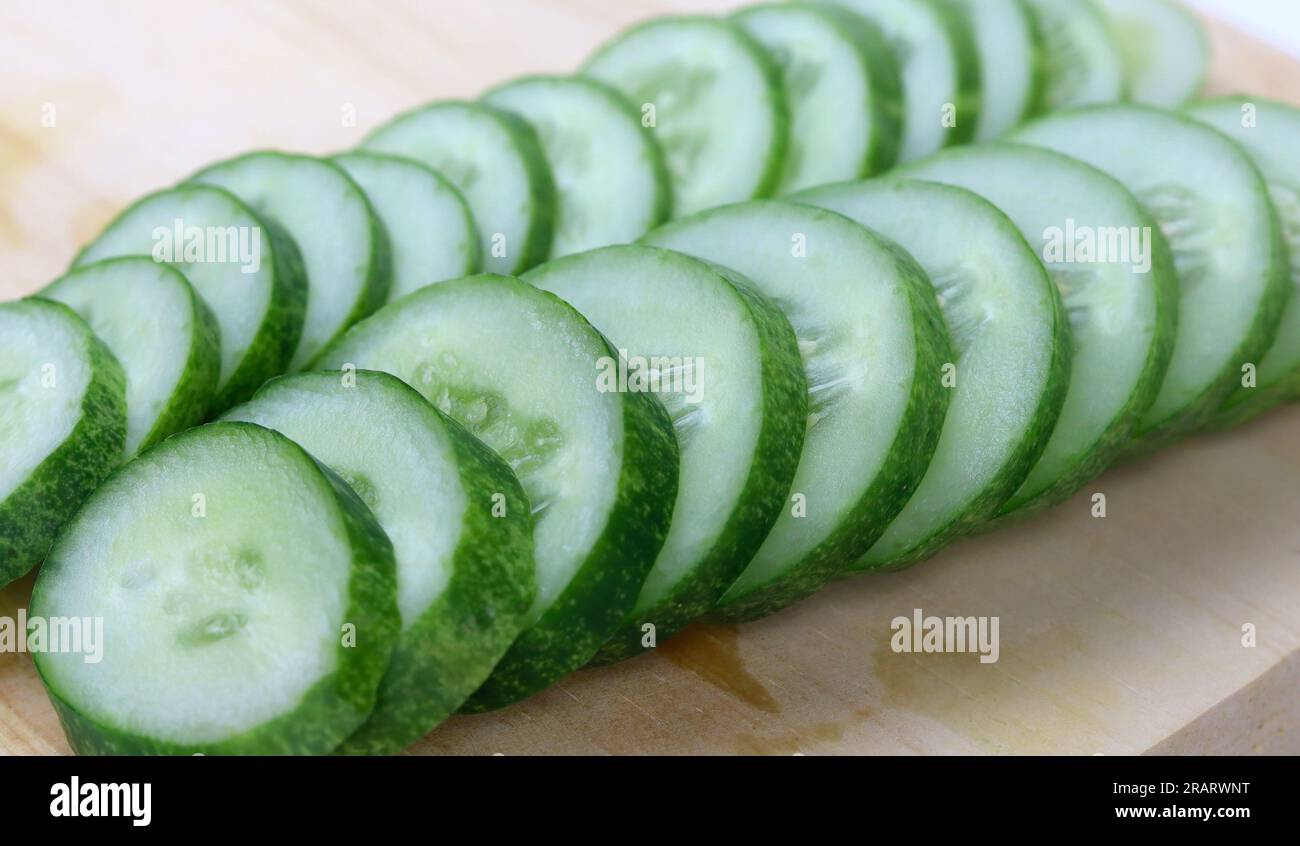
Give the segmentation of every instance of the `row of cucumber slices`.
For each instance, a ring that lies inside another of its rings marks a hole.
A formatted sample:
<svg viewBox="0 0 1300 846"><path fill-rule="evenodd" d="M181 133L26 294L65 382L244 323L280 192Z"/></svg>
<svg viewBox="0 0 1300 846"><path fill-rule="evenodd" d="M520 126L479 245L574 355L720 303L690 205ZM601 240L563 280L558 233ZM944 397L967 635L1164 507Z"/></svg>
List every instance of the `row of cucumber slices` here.
<svg viewBox="0 0 1300 846"><path fill-rule="evenodd" d="M1200 32L1163 2L846 2L745 8L730 19L668 18L641 25L598 51L580 78L531 77L500 86L475 103L440 103L396 118L354 152L328 159L268 152L231 159L131 205L38 297L0 306L0 582L45 561L32 596L33 617L104 617L107 642L99 664L72 652L38 652L37 666L77 752L392 752L454 713L495 709L547 688L580 667L636 656L702 616L741 622L772 613L844 574L910 565L968 533L1061 502L1118 458L1251 416L1300 392L1300 299L1290 297L1300 259L1300 165L1291 149L1300 113L1284 105L1231 97L1168 110L1137 104L1077 106L1020 124L1041 109L1121 96L1176 105L1197 89L1204 62ZM1127 60L1112 32L1142 30L1143 63Z"/></svg>

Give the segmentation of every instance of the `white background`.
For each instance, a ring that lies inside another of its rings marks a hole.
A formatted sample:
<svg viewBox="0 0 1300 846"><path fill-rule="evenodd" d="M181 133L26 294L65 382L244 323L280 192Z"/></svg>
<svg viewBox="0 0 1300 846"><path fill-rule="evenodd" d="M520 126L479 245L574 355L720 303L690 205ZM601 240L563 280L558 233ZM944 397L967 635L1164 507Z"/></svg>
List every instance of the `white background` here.
<svg viewBox="0 0 1300 846"><path fill-rule="evenodd" d="M1300 0L1184 0L1191 4L1259 38L1270 42L1300 58Z"/></svg>

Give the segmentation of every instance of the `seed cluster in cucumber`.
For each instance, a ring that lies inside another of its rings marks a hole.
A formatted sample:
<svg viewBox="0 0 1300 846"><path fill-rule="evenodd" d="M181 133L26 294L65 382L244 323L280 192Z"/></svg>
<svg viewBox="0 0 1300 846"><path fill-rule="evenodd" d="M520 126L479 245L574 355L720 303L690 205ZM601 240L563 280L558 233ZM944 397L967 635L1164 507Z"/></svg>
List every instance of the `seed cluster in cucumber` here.
<svg viewBox="0 0 1300 846"><path fill-rule="evenodd" d="M358 149L321 157L267 150L229 158L131 204L35 297L0 305L0 586L39 566L31 614L103 621L103 655L42 651L35 663L74 751L86 754L382 754L400 751L455 714L503 708L558 684L572 671L647 654L697 620L749 621L779 611L841 576L913 565L966 536L1065 502L1121 458L1244 421L1300 395L1300 109L1243 96L1196 101L1209 57L1199 24L1169 0L824 0L648 20L611 39L564 75L528 76L485 86L477 98L420 105L375 128Z"/></svg>

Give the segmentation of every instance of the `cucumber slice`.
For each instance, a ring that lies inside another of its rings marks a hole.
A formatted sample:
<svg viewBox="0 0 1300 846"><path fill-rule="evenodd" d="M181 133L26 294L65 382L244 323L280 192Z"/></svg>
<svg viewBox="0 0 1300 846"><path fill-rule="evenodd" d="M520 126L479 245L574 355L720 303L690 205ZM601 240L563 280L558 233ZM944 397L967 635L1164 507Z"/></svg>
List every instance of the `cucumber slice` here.
<svg viewBox="0 0 1300 846"><path fill-rule="evenodd" d="M1266 410L1280 401L1300 395L1300 203L1300 159L1296 155L1296 139L1300 137L1300 110L1283 103L1243 97L1226 97L1193 105L1188 111L1189 115L1214 127L1241 144L1261 171L1280 221L1288 249L1291 293L1283 313L1275 341L1258 363L1256 388L1236 392L1218 416L1215 424L1228 425L1241 422Z"/></svg>
<svg viewBox="0 0 1300 846"><path fill-rule="evenodd" d="M1024 0L958 0L961 11L968 21L976 43L980 63L981 91L981 109L973 140L982 141L996 138L1035 114L1040 106L1046 82L1039 33L1032 13Z"/></svg>
<svg viewBox="0 0 1300 846"><path fill-rule="evenodd" d="M1042 55L1045 62L1045 84L1042 105L1049 111L1080 105L1115 101L1125 97L1125 60L1118 41L1096 5L1090 0L1026 0L1035 18L1042 43Z"/></svg>
<svg viewBox="0 0 1300 846"><path fill-rule="evenodd" d="M1069 338L1059 294L1034 251L1004 214L971 192L943 185L912 181L879 181L841 184L796 195L793 199L837 211L899 243L921 263L936 291L956 356L955 385L934 456L919 487L885 532L854 568L900 567L924 559L990 518L1015 493L1043 452L1058 418L1069 382Z"/></svg>
<svg viewBox="0 0 1300 846"><path fill-rule="evenodd" d="M123 457L128 459L166 437L203 422L217 387L221 363L219 328L215 317L198 297L184 276L173 268L144 257L119 257L80 267L44 288L38 296L63 303L78 313L115 356L125 372L127 427Z"/></svg>
<svg viewBox="0 0 1300 846"><path fill-rule="evenodd" d="M391 282L386 301L391 302L424 285L477 273L482 267L482 256L477 229L468 205L456 187L435 170L411 159L362 151L355 151L332 159L364 190L387 233L391 256Z"/></svg>
<svg viewBox="0 0 1300 846"><path fill-rule="evenodd" d="M298 446L277 433L246 423L217 423L176 435L122 468L93 494L56 542L32 592L31 614L45 619L102 620L105 644L96 661L72 651L34 653L36 665L74 751L80 754L314 754L332 752L368 715L398 632L393 550L387 538L357 495Z"/></svg>
<svg viewBox="0 0 1300 846"><path fill-rule="evenodd" d="M781 512L798 464L807 414L807 389L796 335L781 311L720 269L669 250L620 245L545 264L523 279L558 295L576 307L633 360L653 365L655 357L668 357L653 372L666 381L655 394L674 421L681 453L681 476L669 534L631 612L596 657L599 664L635 656L645 649L646 625L653 625L656 644L710 611L755 554Z"/></svg>
<svg viewBox="0 0 1300 846"><path fill-rule="evenodd" d="M74 261L75 267L118 256L150 255L179 269L213 313L220 327L221 366L217 392L208 410L218 411L246 398L262 383L287 369L300 338L306 305L306 280L297 244L231 193L218 188L198 185L182 185L143 197L115 219Z"/></svg>
<svg viewBox="0 0 1300 846"><path fill-rule="evenodd" d="M466 198L478 227L484 267L496 273L519 273L545 260L550 251L556 207L556 188L539 140L529 125L512 115L482 103L438 102L402 114L372 132L362 144L365 149L409 157L432 167L452 182Z"/></svg>
<svg viewBox="0 0 1300 846"><path fill-rule="evenodd" d="M901 75L905 112L903 138L898 160L905 163L928 155L943 147L971 141L981 120L981 65L974 34L966 18L951 0L829 0L870 20L882 30L894 53Z"/></svg>
<svg viewBox="0 0 1300 846"><path fill-rule="evenodd" d="M1095 0L1121 50L1125 62L1127 94L1132 100L1157 106L1174 107L1194 97L1204 83L1209 66L1209 47L1207 35L1194 16L1179 3L1166 0Z"/></svg>
<svg viewBox="0 0 1300 846"><path fill-rule="evenodd" d="M934 292L920 267L900 249L839 214L794 203L756 201L718 209L666 225L647 236L645 241L723 264L741 273L784 311L798 336L809 388L809 416L806 436L790 499L762 547L721 600L717 615L728 620L756 619L806 596L869 550L905 505L924 474L936 446L950 394L941 384L943 363L954 361Z"/></svg>
<svg viewBox="0 0 1300 846"><path fill-rule="evenodd" d="M1125 188L1103 173L1076 160L1044 150L999 143L950 151L908 169L906 174L973 190L995 204L1015 222L1058 284L1070 325L1072 364L1070 382L1062 410L1046 448L1023 485L1001 511L1025 515L1066 499L1113 461L1153 403L1167 371L1175 341L1178 293L1171 253L1156 224ZM1060 239L1087 232L1100 243L1111 241L1107 233L1134 232L1150 231L1150 266L1137 254L1106 256L1107 261L1086 262L1078 252L1060 250Z"/></svg>
<svg viewBox="0 0 1300 846"><path fill-rule="evenodd" d="M307 156L260 150L204 168L190 181L224 188L244 200L276 226L283 228L299 247L306 272L308 295L302 333L288 369L299 370L312 364L322 349L355 322L385 303L391 280L390 256L387 236L363 190L339 167L327 161Z"/></svg>
<svg viewBox="0 0 1300 846"><path fill-rule="evenodd" d="M1273 341L1288 291L1287 262L1283 238L1262 177L1243 150L1226 136L1195 121L1143 106L1115 105L1090 108L1042 119L1016 131L1015 139L1072 155L1114 176L1130 189L1157 220L1174 251L1180 290L1178 333L1170 367L1155 403L1139 426L1137 450L1155 448L1205 424L1234 393L1242 390L1242 368L1249 363L1257 365Z"/></svg>
<svg viewBox="0 0 1300 846"><path fill-rule="evenodd" d="M370 718L341 748L348 753L391 754L414 742L456 710L481 685L518 634L534 595L531 525L527 500L511 469L472 435L428 404L417 392L389 374L362 371L357 373L306 373L272 380L248 403L231 410L224 419L248 421L282 432L344 478L368 506L392 542L397 568L397 602L403 626Z"/></svg>
<svg viewBox="0 0 1300 846"><path fill-rule="evenodd" d="M121 458L126 434L125 378L115 357L72 310L56 302L33 299L0 304L0 587L20 577L41 562L62 525Z"/></svg>
<svg viewBox="0 0 1300 846"><path fill-rule="evenodd" d="M484 101L521 117L535 129L554 177L557 191L554 237L549 257L553 258L608 245L632 241L670 216L672 201L670 182L664 157L651 133L642 127L639 113L616 91L594 80L577 77L537 76L515 80L484 94Z"/></svg>
<svg viewBox="0 0 1300 846"><path fill-rule="evenodd" d="M902 90L899 69L880 30L870 21L830 5L772 4L743 8L732 19L763 46L781 69L791 123L789 147L776 193L783 194L810 186L869 176L885 171L895 163L902 134Z"/></svg>
<svg viewBox="0 0 1300 846"><path fill-rule="evenodd" d="M618 88L642 115L642 124L653 127L671 172L675 214L684 215L725 203L770 195L777 189L788 144L789 119L779 71L761 47L739 27L722 20L689 16L657 18L634 27L600 48L588 61L582 73Z"/></svg>
<svg viewBox="0 0 1300 846"><path fill-rule="evenodd" d="M677 487L678 453L671 422L661 404L643 393L600 391L599 375L619 357L600 334L566 303L519 280L489 274L426 287L359 324L327 352L326 362L389 372L403 379L499 453L513 466L532 505L538 592L522 633L464 710L479 711L507 705L543 689L589 661L631 609L667 534Z"/></svg>

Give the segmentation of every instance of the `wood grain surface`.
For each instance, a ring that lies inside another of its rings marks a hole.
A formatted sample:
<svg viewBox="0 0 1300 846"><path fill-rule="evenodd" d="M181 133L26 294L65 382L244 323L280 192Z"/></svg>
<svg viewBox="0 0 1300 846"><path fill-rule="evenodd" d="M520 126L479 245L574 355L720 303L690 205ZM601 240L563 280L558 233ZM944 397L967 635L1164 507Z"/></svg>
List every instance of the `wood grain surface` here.
<svg viewBox="0 0 1300 846"><path fill-rule="evenodd" d="M1300 408L1292 407L1228 434L1195 439L1147 460L1113 470L1065 505L1030 523L962 543L909 572L842 582L783 614L743 627L699 627L646 657L611 668L580 673L543 695L500 713L454 719L411 749L415 753L979 753L1300 752ZM517 73L572 70L592 48L630 22L660 12L721 11L738 4L705 0L438 0L434 2L85 2L17 0L0 9L0 298L27 294L61 273L79 247L133 197L180 180L206 162L252 148L275 147L320 153L348 148L397 111L441 97L469 97ZM0 654L0 753L67 753L67 747L27 655ZM935 615L996 615L1000 621L1000 660L983 665L971 654L898 654L889 649L890 621L918 608ZM1210 88L1296 100L1300 68L1295 61L1216 23L1211 25L1216 53ZM31 578L0 592L0 615L13 615L26 600ZM1091 495L1106 493L1108 517L1091 517ZM1243 627L1254 627L1255 645L1243 646Z"/></svg>

